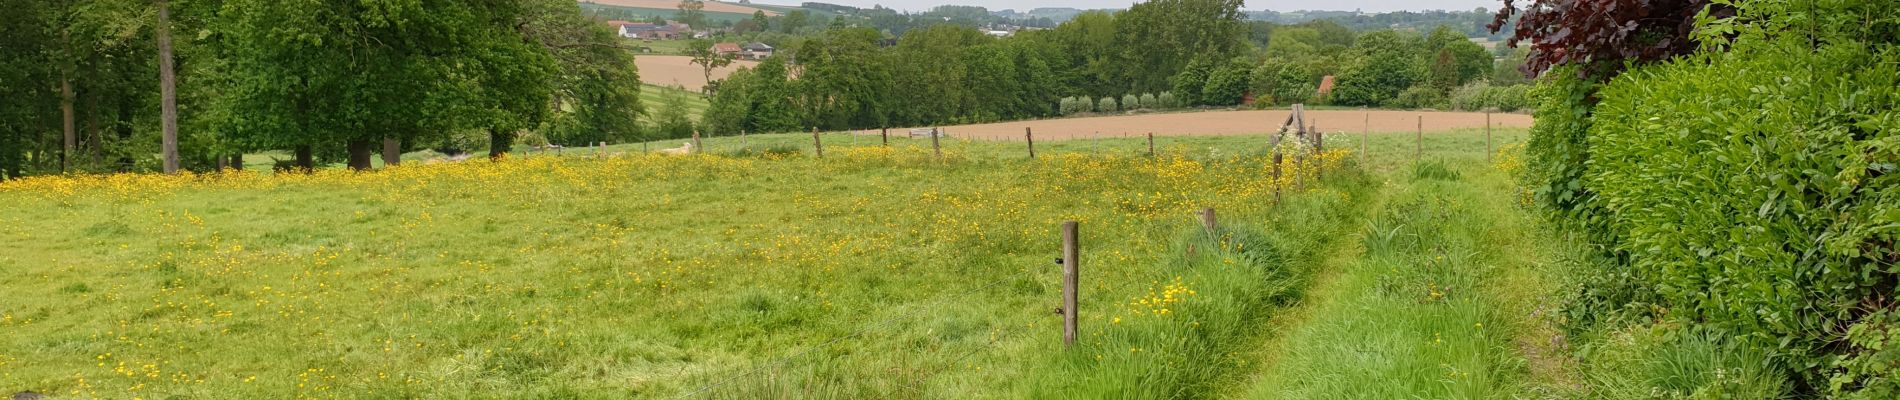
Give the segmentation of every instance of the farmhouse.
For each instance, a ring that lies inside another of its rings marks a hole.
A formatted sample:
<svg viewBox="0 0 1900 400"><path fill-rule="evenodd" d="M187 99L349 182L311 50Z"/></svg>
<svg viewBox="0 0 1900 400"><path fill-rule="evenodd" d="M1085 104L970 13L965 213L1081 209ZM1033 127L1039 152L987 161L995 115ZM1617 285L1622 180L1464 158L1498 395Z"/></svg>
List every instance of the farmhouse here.
<svg viewBox="0 0 1900 400"><path fill-rule="evenodd" d="M623 37L650 40L666 40L690 37L692 33L691 26L675 21L668 21L663 25L651 23L639 22L609 21L610 25L620 23L617 27L619 35Z"/></svg>
<svg viewBox="0 0 1900 400"><path fill-rule="evenodd" d="M714 44L710 49L715 55L724 56L739 57L742 51L742 47L735 43L725 42Z"/></svg>
<svg viewBox="0 0 1900 400"><path fill-rule="evenodd" d="M760 60L768 58L774 54L776 48L759 42L751 42L742 47L743 51L741 55L745 58L755 60Z"/></svg>

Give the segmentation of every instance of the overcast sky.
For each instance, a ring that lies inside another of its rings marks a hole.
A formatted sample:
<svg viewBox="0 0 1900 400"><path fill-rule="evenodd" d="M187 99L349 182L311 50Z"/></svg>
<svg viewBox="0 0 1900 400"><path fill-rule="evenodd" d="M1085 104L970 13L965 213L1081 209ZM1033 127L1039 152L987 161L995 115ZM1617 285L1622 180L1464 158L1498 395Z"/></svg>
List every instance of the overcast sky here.
<svg viewBox="0 0 1900 400"><path fill-rule="evenodd" d="M1325 0L1321 1L1305 0L1246 0L1244 10L1261 10L1290 11L1310 9L1351 11L1357 9L1369 12L1382 12L1400 10L1468 10L1480 7L1495 9L1500 8L1501 0ZM1043 7L1067 7L1083 9L1106 8L1125 8L1137 2L1130 0L808 0L813 1L864 7L879 5L889 8L910 11L922 11L942 4L982 6L992 10L1014 9L1020 11ZM795 4L803 0L753 0L763 4ZM734 3L738 0L726 0Z"/></svg>

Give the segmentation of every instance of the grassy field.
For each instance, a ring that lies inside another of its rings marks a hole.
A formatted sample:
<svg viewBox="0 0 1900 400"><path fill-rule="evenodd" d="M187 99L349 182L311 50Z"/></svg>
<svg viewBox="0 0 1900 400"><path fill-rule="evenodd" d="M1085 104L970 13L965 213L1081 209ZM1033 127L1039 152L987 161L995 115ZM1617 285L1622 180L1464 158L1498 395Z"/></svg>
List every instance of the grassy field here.
<svg viewBox="0 0 1900 400"><path fill-rule="evenodd" d="M669 96L678 96L686 107L688 115L696 122L709 106L709 101L703 96L696 92L688 91L677 86L642 85L640 96L642 104L647 109L643 119L650 123L661 107L665 107Z"/></svg>
<svg viewBox="0 0 1900 400"><path fill-rule="evenodd" d="M613 145L600 158L581 148L502 161L416 165L368 174L329 169L310 175L229 174L203 177L140 175L34 178L0 185L0 290L8 293L0 311L0 389L95 397L811 398L1173 398L1225 393L1325 393L1281 384L1286 368L1324 358L1325 350L1264 361L1261 348L1329 337L1314 293L1346 297L1335 261L1373 226L1416 224L1375 213L1388 203L1439 206L1438 219L1457 211L1427 200L1435 189L1393 189L1389 181L1411 182L1412 135L1372 135L1370 158L1334 151L1322 182L1309 164L1286 164L1281 180L1261 158L1264 136L1167 137L1151 159L1144 141L1113 139L1038 143L1038 159L1026 159L1021 143L947 140L942 159L931 156L927 140L895 139L888 149L875 136L826 134L825 159L811 155L809 134L707 138L708 156L676 157L637 154L676 143ZM1074 350L1060 348L1056 228L1063 219L1082 222L1083 338ZM1427 135L1426 156L1463 175L1482 168L1483 138L1472 130ZM1479 337L1479 359L1509 358L1513 321L1497 312L1498 336ZM1199 229L1195 209L1217 208L1223 229L1212 234ZM1369 269L1423 261L1373 250ZM1523 369L1498 368L1500 376L1479 385L1521 386ZM1331 149L1358 149L1356 134L1329 139ZM1462 297L1484 285L1446 278ZM1392 305L1437 306L1419 293ZM1393 333L1423 344L1425 330ZM1265 334L1281 323L1298 328L1285 335ZM1496 142L1517 142L1523 131L1507 131ZM1403 286L1440 279L1414 273ZM1475 392L1410 391L1452 397Z"/></svg>

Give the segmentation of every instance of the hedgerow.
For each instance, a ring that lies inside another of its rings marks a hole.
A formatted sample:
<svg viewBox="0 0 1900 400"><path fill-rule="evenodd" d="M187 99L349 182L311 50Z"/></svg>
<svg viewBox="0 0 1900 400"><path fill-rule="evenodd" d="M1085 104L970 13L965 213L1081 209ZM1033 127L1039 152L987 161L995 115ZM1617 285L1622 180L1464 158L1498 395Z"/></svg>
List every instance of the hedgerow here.
<svg viewBox="0 0 1900 400"><path fill-rule="evenodd" d="M1596 90L1570 70L1554 70L1543 87L1530 147L1535 163L1528 178L1544 203L1566 211L1586 229L1598 234L1622 263L1592 273L1634 280L1652 306L1634 309L1702 330L1722 332L1751 347L1768 350L1779 369L1790 371L1792 395L1849 398L1900 398L1900 258L1900 117L1900 55L1891 36L1778 35L1773 29L1799 25L1807 13L1773 13L1764 6L1753 18L1716 22L1716 31L1737 32L1725 52L1706 52L1626 72ZM1866 25L1877 31L1895 26L1892 17Z"/></svg>

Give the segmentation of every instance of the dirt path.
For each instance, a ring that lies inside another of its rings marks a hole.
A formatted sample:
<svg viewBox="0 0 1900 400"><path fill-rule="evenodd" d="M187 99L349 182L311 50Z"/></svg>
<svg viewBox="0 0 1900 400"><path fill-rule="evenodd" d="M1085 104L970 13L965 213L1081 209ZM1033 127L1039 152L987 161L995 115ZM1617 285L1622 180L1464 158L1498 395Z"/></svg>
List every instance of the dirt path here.
<svg viewBox="0 0 1900 400"><path fill-rule="evenodd" d="M1054 140L1097 137L1117 137L1125 135L1140 135L1150 132L1160 135L1226 135L1253 134L1275 131L1285 122L1289 110L1246 110L1167 113L1039 120L951 126L944 127L949 137L1000 140L1022 140L1025 128L1033 129L1038 140ZM1373 132L1412 132L1418 130L1421 121L1426 132L1438 132L1447 130L1485 127L1485 113L1453 112L1330 110L1308 110L1306 115L1324 132L1361 132L1369 128ZM1528 114L1500 114L1490 116L1494 126L1512 128L1528 128L1533 120ZM647 72L643 65L643 78Z"/></svg>

